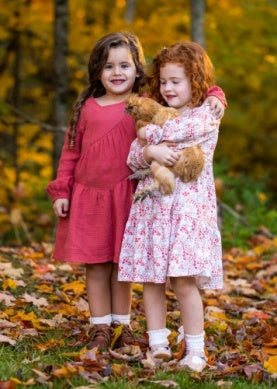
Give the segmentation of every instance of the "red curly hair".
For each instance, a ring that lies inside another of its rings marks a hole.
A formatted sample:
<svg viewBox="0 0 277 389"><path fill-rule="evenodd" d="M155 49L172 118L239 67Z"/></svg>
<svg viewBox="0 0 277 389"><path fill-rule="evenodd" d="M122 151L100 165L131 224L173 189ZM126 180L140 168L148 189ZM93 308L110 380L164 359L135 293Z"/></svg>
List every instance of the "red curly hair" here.
<svg viewBox="0 0 277 389"><path fill-rule="evenodd" d="M185 74L190 79L192 96L190 103L191 107L196 107L202 105L207 95L207 91L214 83L214 69L210 59L204 49L198 44L194 42L179 42L167 48L165 48L160 51L153 60L152 72L149 78L150 97L162 104L167 105L160 93L160 69L168 63L175 63L183 66Z"/></svg>

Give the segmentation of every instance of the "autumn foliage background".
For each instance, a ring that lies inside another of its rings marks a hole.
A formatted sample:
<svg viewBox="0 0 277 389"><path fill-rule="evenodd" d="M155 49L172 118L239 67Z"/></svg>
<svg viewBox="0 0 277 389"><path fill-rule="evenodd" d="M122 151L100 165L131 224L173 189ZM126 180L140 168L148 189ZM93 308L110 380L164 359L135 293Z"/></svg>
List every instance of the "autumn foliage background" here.
<svg viewBox="0 0 277 389"><path fill-rule="evenodd" d="M0 72L1 76L0 95L0 128L1 140L0 163L0 242L15 244L20 241L10 223L22 230L22 217L34 240L51 241L55 220L51 212L51 205L45 194L45 187L53 175L53 131L48 129L53 123L53 95L54 91L53 68L53 44L54 2L49 0L0 0ZM274 103L275 92L273 81L276 76L276 58L275 54L276 36L275 24L276 10L272 1L259 0L251 1L211 0L206 2L205 28L206 48L215 66L218 83L226 93L228 106L222 122L220 136L215 158L216 162L215 173L221 181L219 185L227 197L230 178L242 174L242 186L249 187L244 177L251 177L252 192L257 193L257 199L251 199L251 206L256 208L267 203L272 208L272 195L277 189L274 177L276 162L276 111ZM88 56L96 40L106 33L121 30L130 30L136 33L142 42L149 66L153 56L161 47L183 39L190 39L190 24L189 1L177 0L170 2L163 0L153 0L136 1L133 23L125 21L126 0L107 0L103 2L83 0L70 0L69 4L68 49L67 59L69 84L66 104L69 117L71 107L78 94L86 84ZM240 198L225 199L234 208L239 203L250 201L244 193ZM23 232L20 239L28 242L28 236ZM268 227L272 230L272 215ZM15 102L19 112L13 110Z"/></svg>
<svg viewBox="0 0 277 389"><path fill-rule="evenodd" d="M237 0L208 0L206 4L205 27L206 48L215 66L218 84L226 94L228 106L221 125L219 141L215 157L215 173L219 200L222 204L224 259L226 286L221 296L212 293L205 296L206 316L210 365L214 367L212 377L218 379L241 376L253 382L271 382L269 377L276 372L276 344L274 328L274 295L276 291L277 212L276 207L276 143L277 139L276 122L277 117L276 102L276 3L270 0L241 1ZM0 0L0 243L1 247L0 268L2 291L0 302L3 311L0 321L2 343L25 350L22 343L26 337L32 337L33 348L44 356L47 349L55 353L67 344L72 350L64 351L66 360L76 358L74 363L41 361L42 367L35 364L36 378L29 385L42 381L45 385L57 378L69 378L78 375L90 382L101 382L104 376L110 377L135 379L132 369L120 364L110 364L80 350L80 345L87 340L86 325L88 316L82 271L78 268L57 265L49 261L56 221L53 214L51 203L45 192L46 185L53 178L53 106L54 92L53 69L53 46L54 2L50 0ZM137 0L133 22L126 22L126 0L69 0L68 73L69 83L67 99L68 114L77 95L86 85L88 56L95 42L106 33L121 30L133 31L140 39L150 66L153 55L162 47L178 41L190 39L189 0ZM141 290L137 285L134 290L133 312L138 318L133 327L140 333L144 330ZM178 309L174 297L168 290L169 308L169 325L176 336ZM21 376L14 377L14 382L31 379L29 370ZM141 380L146 379L144 369L137 375ZM62 331L57 335L48 335L58 327ZM88 367L83 370L78 367L85 361ZM150 366L147 379L153 377ZM62 339L64 332L68 332L67 340ZM202 379L210 379L210 375L205 373ZM91 376L91 371L100 375ZM7 373L6 380L12 376Z"/></svg>

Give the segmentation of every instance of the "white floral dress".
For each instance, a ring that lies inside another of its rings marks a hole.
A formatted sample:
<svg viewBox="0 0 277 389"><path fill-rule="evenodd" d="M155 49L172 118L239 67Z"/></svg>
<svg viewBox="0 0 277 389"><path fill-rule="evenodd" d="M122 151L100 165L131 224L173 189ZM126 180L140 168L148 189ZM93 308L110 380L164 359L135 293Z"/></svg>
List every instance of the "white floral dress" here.
<svg viewBox="0 0 277 389"><path fill-rule="evenodd" d="M217 210L215 189L213 173L213 156L218 137L219 121L211 111L209 104L205 104L200 107L185 110L181 117L166 122L163 128L153 125L147 125L146 135L149 144L156 144L166 140L178 142L178 150L192 145L200 144L205 155L205 166L199 178L195 182L183 183L176 177L176 187L173 195L165 196L156 191L156 197L148 197L142 202L133 203L125 230L119 262L119 281L165 283L167 277L174 277L191 276L195 277L199 288L206 289L222 289L222 256L221 239L217 223ZM141 149L136 139L132 144L127 162L130 167L134 171L142 167L141 158ZM137 192L152 184L152 177L147 177L144 181L140 181L137 187Z"/></svg>

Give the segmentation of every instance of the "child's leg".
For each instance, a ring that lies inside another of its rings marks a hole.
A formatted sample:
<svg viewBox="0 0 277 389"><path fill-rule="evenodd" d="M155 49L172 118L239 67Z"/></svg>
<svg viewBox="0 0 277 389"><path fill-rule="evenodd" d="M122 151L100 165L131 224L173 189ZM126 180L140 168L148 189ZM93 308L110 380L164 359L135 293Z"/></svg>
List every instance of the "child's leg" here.
<svg viewBox="0 0 277 389"><path fill-rule="evenodd" d="M120 337L116 340L115 348L122 347L127 344L131 344L135 342L135 339L132 333L130 322L131 300L131 294L132 292L131 287L132 283L118 281L118 265L113 263L113 269L111 279L111 295L112 317L112 325L114 329L123 324Z"/></svg>
<svg viewBox="0 0 277 389"><path fill-rule="evenodd" d="M180 306L180 309L183 322L184 332L191 335L195 335L203 333L204 325L204 320L203 305L200 293L196 285L195 281L193 277L171 277L170 280L171 284Z"/></svg>
<svg viewBox="0 0 277 389"><path fill-rule="evenodd" d="M166 327L166 314L167 310L166 306L165 285L166 284L146 283L143 286L143 297L145 313L146 314L147 326L148 331L153 330L158 330Z"/></svg>
<svg viewBox="0 0 277 389"><path fill-rule="evenodd" d="M91 264L86 265L86 282L88 301L91 317L102 317L111 314L111 292L110 281L112 272L112 268L113 264L111 262L107 262L109 263Z"/></svg>
<svg viewBox="0 0 277 389"><path fill-rule="evenodd" d="M166 327L166 314L167 310L166 307L165 284L145 283L143 289L143 293L144 305L146 316L148 333L149 337L149 344L151 351L153 357L159 359L170 359L172 354L169 345L168 338L170 331Z"/></svg>
<svg viewBox="0 0 277 389"><path fill-rule="evenodd" d="M112 270L112 263L105 263L101 264L88 264L86 267L86 281L88 301L91 316L90 318L90 322L93 326L93 330L88 347L91 348L97 347L101 350L106 350L110 345L112 332L111 327L112 316L111 315L111 291L110 282Z"/></svg>
<svg viewBox="0 0 277 389"><path fill-rule="evenodd" d="M121 322L124 324L130 324L131 298L131 283L118 281L118 265L113 263L113 268L111 278L111 294L112 314L114 314L122 316L126 316L126 320L123 318Z"/></svg>
<svg viewBox="0 0 277 389"><path fill-rule="evenodd" d="M203 305L200 293L193 277L172 277L170 281L179 303L180 307L183 324L185 341L186 341L186 355L179 363L180 366L187 366L192 369L199 372L203 370L206 365L206 362L204 350L204 320Z"/></svg>

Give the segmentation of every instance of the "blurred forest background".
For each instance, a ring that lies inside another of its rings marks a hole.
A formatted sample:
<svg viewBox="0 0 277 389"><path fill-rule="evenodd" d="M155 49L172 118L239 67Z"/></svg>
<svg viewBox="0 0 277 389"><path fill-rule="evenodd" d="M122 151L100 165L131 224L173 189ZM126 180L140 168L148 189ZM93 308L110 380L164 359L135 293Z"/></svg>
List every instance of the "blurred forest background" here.
<svg viewBox="0 0 277 389"><path fill-rule="evenodd" d="M89 54L94 44L101 36L114 31L131 31L139 36L150 67L153 55L162 47L180 40L191 40L190 27L190 15L191 5L189 0L104 0L68 0L68 17L64 13L60 26L55 23L55 3L65 3L60 0L0 0L0 146L0 244L9 245L43 241L53 242L55 220L52 210L52 205L45 192L45 187L55 174L54 158L59 150L59 139L63 138L72 105L78 94L87 83L87 64ZM277 183L275 175L276 167L277 120L276 99L276 2L272 0L207 0L205 10L205 37L206 49L215 66L218 84L225 91L229 106L222 121L219 142L215 157L215 173L219 198L223 205L223 241L225 246L245 243L257 229L268 237L277 233L277 212L275 207ZM62 82L67 88L59 93L62 98L57 111L55 95ZM57 52L57 38L67 42L66 52ZM66 55L66 64L61 64L59 55Z"/></svg>

